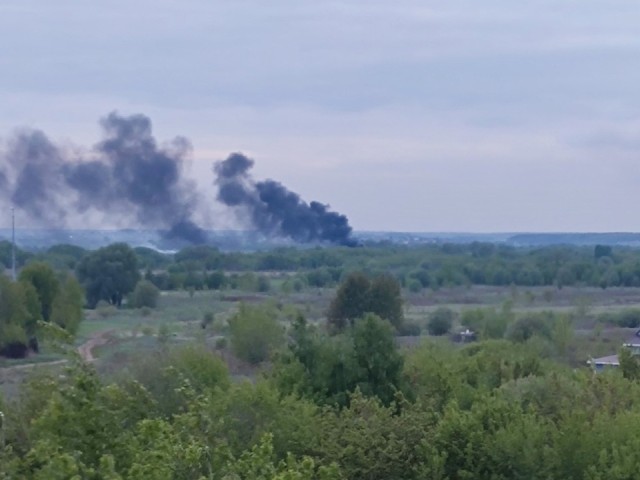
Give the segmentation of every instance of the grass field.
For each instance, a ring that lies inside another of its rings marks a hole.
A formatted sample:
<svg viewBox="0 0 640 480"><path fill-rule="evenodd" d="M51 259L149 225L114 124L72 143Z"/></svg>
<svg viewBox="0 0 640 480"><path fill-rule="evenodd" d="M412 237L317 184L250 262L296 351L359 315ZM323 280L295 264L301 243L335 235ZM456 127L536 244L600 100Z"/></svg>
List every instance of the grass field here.
<svg viewBox="0 0 640 480"><path fill-rule="evenodd" d="M125 367L133 354L157 348L163 344L171 344L199 340L214 346L217 339L227 334L227 320L243 301L250 304L272 303L292 318L296 310L302 312L309 321L321 324L334 293L331 289L308 289L297 293L285 293L278 291L268 294L249 293L237 291L199 291L192 295L188 292L162 292L157 309L117 309L110 307L87 311L76 338L76 346L81 348L92 342L90 350L100 371L108 373ZM575 330L567 350L567 361L576 366L584 365L588 358L615 353L633 329L606 327L597 324L595 317L599 313L630 308L640 308L640 288L611 288L606 290L594 288L508 288L474 286L426 290L420 293L404 293L406 319L421 326L424 335L429 313L440 307L448 307L459 313L472 308L501 308L507 301L514 313L542 311L572 313L577 320L573 325ZM0 359L0 390L9 394L28 372L50 365L59 366L64 357L44 344L42 353L22 360ZM214 320L205 330L200 323L206 313L212 313Z"/></svg>

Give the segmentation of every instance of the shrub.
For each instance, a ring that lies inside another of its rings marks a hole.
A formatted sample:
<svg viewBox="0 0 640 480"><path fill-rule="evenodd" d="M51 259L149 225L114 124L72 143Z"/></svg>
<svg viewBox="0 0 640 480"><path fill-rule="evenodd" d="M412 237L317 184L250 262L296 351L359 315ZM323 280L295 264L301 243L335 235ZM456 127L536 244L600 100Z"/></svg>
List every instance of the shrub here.
<svg viewBox="0 0 640 480"><path fill-rule="evenodd" d="M402 336L420 336L421 332L421 328L419 324L415 322L404 322L399 329L398 334Z"/></svg>
<svg viewBox="0 0 640 480"><path fill-rule="evenodd" d="M625 328L636 328L640 327L640 309L627 309L620 311L610 311L599 314L597 318L598 322L611 325L614 325Z"/></svg>
<svg viewBox="0 0 640 480"><path fill-rule="evenodd" d="M100 300L97 304L95 309L98 315L103 318L107 318L112 316L117 313L117 307L108 303L108 302L104 300Z"/></svg>
<svg viewBox="0 0 640 480"><path fill-rule="evenodd" d="M192 343L188 345L171 347L153 352L137 353L129 364L128 374L131 378L141 383L151 395L156 402L161 414L169 415L179 412L187 400L180 391L186 379L196 392L201 393L210 391L217 387L224 389L229 387L229 376L225 363L212 351L204 345Z"/></svg>
<svg viewBox="0 0 640 480"><path fill-rule="evenodd" d="M147 280L141 280L136 285L131 298L133 307L137 308L141 308L145 307L150 308L156 308L160 292L158 288L154 284Z"/></svg>
<svg viewBox="0 0 640 480"><path fill-rule="evenodd" d="M617 324L621 327L632 328L636 328L640 326L640 309L629 309L621 311L617 315Z"/></svg>
<svg viewBox="0 0 640 480"><path fill-rule="evenodd" d="M206 312L203 316L202 320L201 321L201 326L204 330L207 326L213 323L214 319L214 314L211 312Z"/></svg>
<svg viewBox="0 0 640 480"><path fill-rule="evenodd" d="M407 286L408 290L413 293L418 293L422 291L423 285L416 279L412 279L408 281Z"/></svg>
<svg viewBox="0 0 640 480"><path fill-rule="evenodd" d="M549 324L550 317L548 316L553 314L529 314L518 319L510 325L506 335L507 339L516 342L524 342L535 336L539 336L547 339L551 338L551 329Z"/></svg>
<svg viewBox="0 0 640 480"><path fill-rule="evenodd" d="M229 320L231 346L235 354L241 359L253 364L257 364L268 359L272 351L284 342L283 330L274 312L264 307L252 307L242 304L239 311Z"/></svg>
<svg viewBox="0 0 640 480"><path fill-rule="evenodd" d="M455 312L449 308L441 307L430 314L427 326L427 329L430 335L440 336L445 335L451 330L455 316Z"/></svg>

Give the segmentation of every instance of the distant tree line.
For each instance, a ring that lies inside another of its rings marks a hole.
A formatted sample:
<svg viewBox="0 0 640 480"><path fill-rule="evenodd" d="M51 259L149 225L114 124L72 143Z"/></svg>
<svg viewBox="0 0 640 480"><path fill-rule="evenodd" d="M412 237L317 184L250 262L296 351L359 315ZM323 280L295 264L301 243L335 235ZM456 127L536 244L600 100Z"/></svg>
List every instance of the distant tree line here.
<svg viewBox="0 0 640 480"><path fill-rule="evenodd" d="M163 290L186 289L211 289L234 288L257 291L267 291L271 288L269 280L274 273L288 273L290 280L285 287L292 289L335 287L351 272L360 271L369 274L388 274L399 280L402 287L415 291L461 285L522 286L594 286L603 288L621 286L640 286L640 250L636 248L599 245L592 247L557 246L540 248L520 248L488 243L438 244L418 246L382 245L351 249L342 247L311 248L307 249L281 248L265 252L223 252L212 246L187 247L174 254L167 254L143 247L132 249L137 268L145 278ZM18 249L17 258L19 267L33 261L45 261L58 270L88 271L91 267L84 258L91 253L79 247L68 245L56 245L43 252L29 252ZM0 242L0 262L9 268L11 260L9 242Z"/></svg>

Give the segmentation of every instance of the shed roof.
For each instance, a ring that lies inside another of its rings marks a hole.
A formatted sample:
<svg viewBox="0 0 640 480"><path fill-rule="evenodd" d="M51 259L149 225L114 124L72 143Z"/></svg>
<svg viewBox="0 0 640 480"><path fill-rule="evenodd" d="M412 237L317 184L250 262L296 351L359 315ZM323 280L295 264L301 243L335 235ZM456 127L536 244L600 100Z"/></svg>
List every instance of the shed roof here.
<svg viewBox="0 0 640 480"><path fill-rule="evenodd" d="M602 357L588 360L587 364L598 366L598 365L603 366L607 365L610 366L619 366L619 362L618 355L609 355L611 356Z"/></svg>
<svg viewBox="0 0 640 480"><path fill-rule="evenodd" d="M636 346L640 347L640 329L634 333L634 334L627 338L623 345L626 346Z"/></svg>

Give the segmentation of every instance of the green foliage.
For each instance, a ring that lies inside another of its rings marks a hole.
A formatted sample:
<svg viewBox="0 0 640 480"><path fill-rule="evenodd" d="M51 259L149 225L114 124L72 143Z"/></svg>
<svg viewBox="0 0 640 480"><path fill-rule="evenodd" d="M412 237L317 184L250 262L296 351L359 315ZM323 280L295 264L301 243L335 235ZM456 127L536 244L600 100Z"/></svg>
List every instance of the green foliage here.
<svg viewBox="0 0 640 480"><path fill-rule="evenodd" d="M214 271L209 274L206 279L206 283L207 287L211 290L220 290L226 285L227 281L225 274L221 271Z"/></svg>
<svg viewBox="0 0 640 480"><path fill-rule="evenodd" d="M177 413L184 408L188 399L180 388L186 383L197 393L203 393L208 390L217 389L226 390L230 383L228 372L224 362L213 352L202 345L190 345L137 354L131 361L127 370L118 374L115 378L119 383L130 386L135 386L128 382L132 380L143 386L153 400L160 415L167 416Z"/></svg>
<svg viewBox="0 0 640 480"><path fill-rule="evenodd" d="M430 335L439 336L448 334L451 330L455 317L455 311L445 307L440 307L430 314L427 325L427 329Z"/></svg>
<svg viewBox="0 0 640 480"><path fill-rule="evenodd" d="M37 323L42 320L42 311L37 292L31 283L25 282L12 282L4 276L0 276L0 354L15 358L25 357L28 350L28 341L35 336Z"/></svg>
<svg viewBox="0 0 640 480"><path fill-rule="evenodd" d="M26 266L20 273L19 281L31 284L34 287L37 294L41 309L41 315L43 320L47 322L50 321L54 301L58 293L60 286L54 271L48 264L40 262L34 262Z"/></svg>
<svg viewBox="0 0 640 480"><path fill-rule="evenodd" d="M542 313L531 313L523 316L514 321L509 327L506 336L509 340L516 342L524 342L535 336L538 336L547 339L551 339L552 329L552 324L554 317L553 313L544 312Z"/></svg>
<svg viewBox="0 0 640 480"><path fill-rule="evenodd" d="M287 456L286 460L275 462L271 435L265 435L259 444L255 445L251 450L245 452L236 460L230 463L226 469L224 478L228 480L339 480L343 478L337 466L333 464L326 466L317 466L314 460L310 457L304 457L299 461L292 455Z"/></svg>
<svg viewBox="0 0 640 480"><path fill-rule="evenodd" d="M399 336L420 336L422 329L418 323L414 322L408 322L404 321L402 325L398 332Z"/></svg>
<svg viewBox="0 0 640 480"><path fill-rule="evenodd" d="M82 288L76 279L72 275L68 275L61 283L58 293L53 303L51 317L51 322L61 327L73 335L76 333L83 316L84 293Z"/></svg>
<svg viewBox="0 0 640 480"><path fill-rule="evenodd" d="M372 388L391 378L380 365L396 363L398 351L385 360L378 353L390 350L391 325L370 314L341 336L324 336L298 317L290 336L294 339L284 369L292 374L285 378L276 373L271 381L231 382L222 362L202 345L160 351L157 356L136 359L131 376L107 383L89 366L72 362L67 369L46 375L41 371L24 386L18 399L1 403L6 416L6 449L0 449L0 478L21 480L34 479L243 479L318 480L359 479L575 479L602 480L636 478L640 452L640 386L636 358L621 352L621 364L633 359L635 374L613 371L595 376L590 370L561 369L539 355L531 341L518 344L504 340L480 342L458 349L434 340L411 350L400 368L414 395L407 397L396 389L390 401L380 399L390 392ZM291 396L285 380L317 381L323 370L336 372L333 356L348 353L351 360L341 365L355 369L343 379L359 377L340 406L320 406L303 396L303 389Z"/></svg>
<svg viewBox="0 0 640 480"><path fill-rule="evenodd" d="M403 359L397 349L395 342L393 328L390 323L373 314L368 314L356 322L352 333L355 361L358 371L357 386L364 395L376 397L385 404L390 404L399 388L403 363Z"/></svg>
<svg viewBox="0 0 640 480"><path fill-rule="evenodd" d="M467 310L463 311L461 316L460 323L477 333L482 339L498 339L503 338L507 330L508 325L514 321L515 317L512 310L512 306L510 302L505 302L499 311L491 308L486 308Z"/></svg>
<svg viewBox="0 0 640 480"><path fill-rule="evenodd" d="M622 347L619 352L618 357L621 371L624 378L637 381L640 380L640 357L636 355L633 355L631 351L627 348Z"/></svg>
<svg viewBox="0 0 640 480"><path fill-rule="evenodd" d="M320 456L336 462L345 478L354 479L364 478L373 480L425 478L434 478L429 476L417 477L418 466L421 462L420 445L424 442L428 441L425 437L434 420L431 415L404 403L394 403L386 407L375 398L366 398L357 390L350 398L349 406L341 410L330 410L322 417L320 443L318 448Z"/></svg>
<svg viewBox="0 0 640 480"><path fill-rule="evenodd" d="M122 243L117 243L97 250L85 256L78 266L77 271L78 279L84 287L86 292L86 300L89 307L94 309L100 300L104 300L110 304L119 307L127 294L133 290L140 277L138 270L137 258L134 251L127 245Z"/></svg>
<svg viewBox="0 0 640 480"><path fill-rule="evenodd" d="M388 405L402 387L402 370L403 360L397 349L394 338L392 325L373 314L367 314L344 334L330 337L319 333L301 317L295 321L291 335L291 342L288 352L280 358L274 376L275 381L283 391L308 397L319 403L343 406L348 403L349 395L358 388L366 396L375 396Z"/></svg>
<svg viewBox="0 0 640 480"><path fill-rule="evenodd" d="M159 289L154 284L147 280L140 280L136 285L131 295L131 303L134 308L141 308L145 307L152 308L156 308L160 293Z"/></svg>
<svg viewBox="0 0 640 480"><path fill-rule="evenodd" d="M12 242L5 240L0 240L0 264L4 265L5 268L10 269L12 265ZM33 257L33 254L16 247L15 252L16 261L16 265L18 268L23 266L29 260Z"/></svg>
<svg viewBox="0 0 640 480"><path fill-rule="evenodd" d="M214 312L205 312L201 320L201 326L203 329L210 325L214 322L215 317L213 313Z"/></svg>
<svg viewBox="0 0 640 480"><path fill-rule="evenodd" d="M148 247L135 247L134 249L138 262L139 268L150 270L154 270L167 267L171 263L171 259L168 255Z"/></svg>
<svg viewBox="0 0 640 480"><path fill-rule="evenodd" d="M329 321L334 330L338 332L343 330L348 325L353 326L355 320L367 313L373 313L390 322L396 328L400 328L404 319L402 308L402 300L400 286L397 280L388 275L379 275L370 280L364 273L356 272L348 275L340 285L330 306L328 314Z"/></svg>
<svg viewBox="0 0 640 480"><path fill-rule="evenodd" d="M566 315L559 315L552 321L551 334L551 338L559 354L564 355L574 335L574 327L570 316Z"/></svg>
<svg viewBox="0 0 640 480"><path fill-rule="evenodd" d="M634 308L630 308L619 311L603 312L597 316L597 320L602 323L627 328L636 328L640 327L640 309Z"/></svg>
<svg viewBox="0 0 640 480"><path fill-rule="evenodd" d="M245 304L241 304L238 312L229 319L229 326L231 346L234 353L240 358L252 364L257 364L269 359L271 353L284 342L284 332L275 312L267 307L253 307Z"/></svg>
<svg viewBox="0 0 640 480"><path fill-rule="evenodd" d="M563 367L552 359L572 348L573 323L587 315L538 313L543 294L528 298L526 311L515 310L509 301L498 307L462 311L460 322L478 333L481 341L460 348L440 339L426 339L414 348L398 350L392 325L365 309L358 317L346 318L338 335L328 336L315 316L309 324L299 313L288 330L289 348L279 350L285 322L295 314L290 306L242 307L229 322L232 345L250 359L274 359L273 369L246 382L232 380L221 357L229 358L229 352L216 352L201 343L175 348L168 341L155 351L136 354L116 378L102 378L89 366L72 361L51 370L35 369L17 398L2 400L7 447L0 450L0 478L15 479L262 479L481 479L588 480L636 478L640 454L640 362L630 349L619 352L621 367L597 375L585 366ZM592 248L548 248L532 250L479 244L471 245L433 245L415 248L377 246L351 250L337 248L225 254L211 249L194 249L171 264L167 278L204 285L208 275L233 266L236 285L258 289L259 274L244 275L258 264L263 270L291 272L288 281L320 288L336 284L342 270L387 271L407 284L412 280L437 288L462 283L536 284L597 283L632 285L640 279L633 251L622 248L595 260ZM30 281L13 283L2 277L0 281L0 341L26 342L44 315L37 289ZM72 277L60 279L59 291L52 303L48 327L73 330L81 316L82 291ZM635 326L637 311L626 311L596 323ZM383 293L377 299L388 306L398 297L381 281ZM318 290L295 296L311 303L326 294ZM196 320L216 305L207 305L189 317ZM214 323L224 323L224 315L210 316ZM564 302L566 292L548 293ZM162 328L164 338L169 339L169 327ZM147 273L154 279L163 272Z"/></svg>

